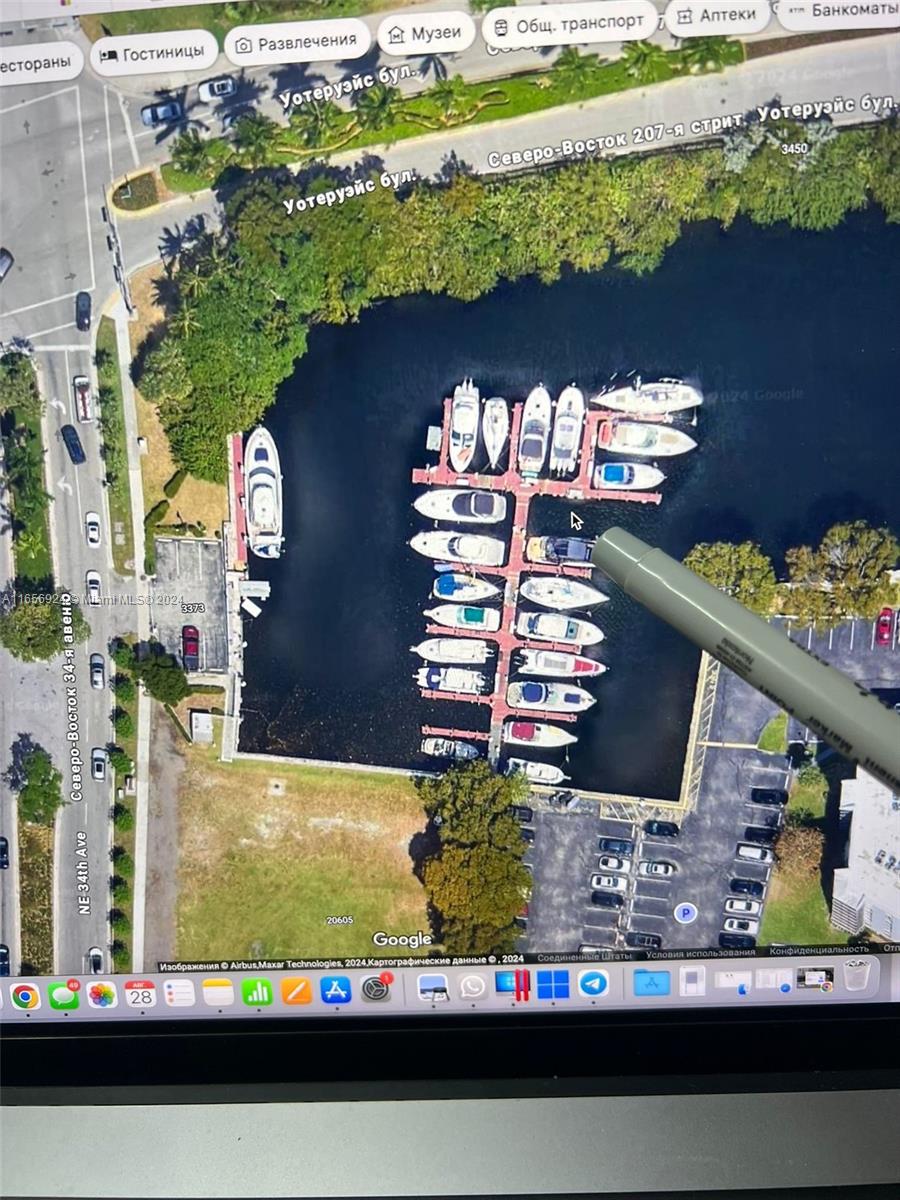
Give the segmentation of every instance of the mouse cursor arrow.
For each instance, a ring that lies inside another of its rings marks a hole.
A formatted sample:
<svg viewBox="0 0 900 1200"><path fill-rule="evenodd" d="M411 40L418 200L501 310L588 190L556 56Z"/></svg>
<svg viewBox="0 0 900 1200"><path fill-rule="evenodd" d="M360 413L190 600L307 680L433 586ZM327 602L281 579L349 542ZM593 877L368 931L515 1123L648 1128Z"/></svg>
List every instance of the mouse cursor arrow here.
<svg viewBox="0 0 900 1200"><path fill-rule="evenodd" d="M584 520L573 511L570 511L570 519L571 529L574 531L579 531L583 528Z"/></svg>

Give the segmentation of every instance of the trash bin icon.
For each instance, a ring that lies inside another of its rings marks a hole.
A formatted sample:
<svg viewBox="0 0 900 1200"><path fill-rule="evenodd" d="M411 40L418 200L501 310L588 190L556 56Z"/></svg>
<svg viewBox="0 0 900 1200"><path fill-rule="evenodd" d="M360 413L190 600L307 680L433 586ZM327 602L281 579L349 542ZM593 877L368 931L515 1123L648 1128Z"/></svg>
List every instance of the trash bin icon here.
<svg viewBox="0 0 900 1200"><path fill-rule="evenodd" d="M868 984L871 965L871 961L864 959L843 960L843 978L845 989L849 991L860 991L865 989Z"/></svg>

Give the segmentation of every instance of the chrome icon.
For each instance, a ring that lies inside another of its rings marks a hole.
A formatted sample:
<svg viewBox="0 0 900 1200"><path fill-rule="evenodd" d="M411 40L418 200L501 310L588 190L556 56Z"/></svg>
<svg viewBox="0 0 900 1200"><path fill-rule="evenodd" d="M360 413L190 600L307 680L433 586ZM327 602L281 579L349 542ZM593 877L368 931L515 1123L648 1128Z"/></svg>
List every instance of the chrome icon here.
<svg viewBox="0 0 900 1200"><path fill-rule="evenodd" d="M37 987L30 984L22 984L11 987L10 994L13 1005L17 1008L23 1010L33 1010L40 1007L40 995Z"/></svg>

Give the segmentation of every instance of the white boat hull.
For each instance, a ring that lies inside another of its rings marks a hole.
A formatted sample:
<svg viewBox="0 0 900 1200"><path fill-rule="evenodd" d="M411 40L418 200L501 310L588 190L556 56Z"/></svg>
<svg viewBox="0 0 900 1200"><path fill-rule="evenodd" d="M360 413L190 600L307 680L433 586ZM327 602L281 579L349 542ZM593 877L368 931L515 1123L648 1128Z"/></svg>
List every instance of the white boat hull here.
<svg viewBox="0 0 900 1200"><path fill-rule="evenodd" d="M577 469L585 411L584 396L580 389L571 384L563 390L557 402L550 451L549 467L552 474L571 474Z"/></svg>
<svg viewBox="0 0 900 1200"><path fill-rule="evenodd" d="M244 483L243 504L247 526L247 541L249 548L256 556L268 559L279 558L283 548L283 510L282 477L278 452L271 434L260 425L250 433L245 446L243 467Z"/></svg>
<svg viewBox="0 0 900 1200"><path fill-rule="evenodd" d="M458 474L464 473L471 468L478 442L479 424L479 392L470 378L455 388L451 406L449 457L452 468Z"/></svg>
<svg viewBox="0 0 900 1200"><path fill-rule="evenodd" d="M499 629L500 613L497 609L461 604L443 604L431 609L424 610L424 615L434 622L449 628L494 632Z"/></svg>
<svg viewBox="0 0 900 1200"><path fill-rule="evenodd" d="M559 613L545 613L521 612L516 623L516 631L519 636L531 640L542 641L577 646L595 644L603 640L603 632L591 622L565 616Z"/></svg>
<svg viewBox="0 0 900 1200"><path fill-rule="evenodd" d="M608 601L608 597L590 584L563 576L532 576L522 582L519 595L528 600L556 610L568 610L592 607Z"/></svg>
<svg viewBox="0 0 900 1200"><path fill-rule="evenodd" d="M531 782L555 785L563 782L569 778L559 767L549 764L516 758L509 758L506 771L509 776L517 771L524 773Z"/></svg>
<svg viewBox="0 0 900 1200"><path fill-rule="evenodd" d="M507 701L513 708L533 711L567 713L576 713L585 711L596 702L594 697L584 689L572 684L554 683L514 682L509 685L507 692Z"/></svg>
<svg viewBox="0 0 900 1200"><path fill-rule="evenodd" d="M590 678L603 673L608 669L605 664L577 654L560 651L527 649L522 652L522 664L518 669L521 674L543 677L568 678Z"/></svg>
<svg viewBox="0 0 900 1200"><path fill-rule="evenodd" d="M435 531L417 533L410 541L410 546L420 554L441 561L461 562L477 566L498 566L503 563L506 549L504 541L487 535L479 534L467 534L454 531Z"/></svg>
<svg viewBox="0 0 900 1200"><path fill-rule="evenodd" d="M636 463L612 462L596 467L594 474L594 487L598 489L621 491L647 490L657 486L664 481L665 475L659 469L648 464Z"/></svg>
<svg viewBox="0 0 900 1200"><path fill-rule="evenodd" d="M453 739L434 736L430 736L423 739L420 746L421 752L433 757L448 758L458 761L471 761L479 756L479 750L473 744L457 739Z"/></svg>
<svg viewBox="0 0 900 1200"><path fill-rule="evenodd" d="M503 726L502 739L504 743L512 745L535 746L546 748L557 748L578 742L577 736L555 725L539 722L509 720Z"/></svg>
<svg viewBox="0 0 900 1200"><path fill-rule="evenodd" d="M436 637L427 639L410 649L428 662L449 665L474 664L484 664L494 652L493 646L483 639L471 638Z"/></svg>
<svg viewBox="0 0 900 1200"><path fill-rule="evenodd" d="M499 594L500 588L476 576L461 572L445 572L438 575L433 583L432 594L438 600L465 603L485 599Z"/></svg>
<svg viewBox="0 0 900 1200"><path fill-rule="evenodd" d="M525 402L522 415L521 428L518 451L518 467L520 474L526 477L536 477L543 468L547 455L552 415L552 402L549 394L542 384L531 391Z"/></svg>
<svg viewBox="0 0 900 1200"><path fill-rule="evenodd" d="M494 524L505 520L507 505L506 497L494 493L464 488L439 488L426 491L414 501L413 506L420 514L433 520L467 524Z"/></svg>
<svg viewBox="0 0 900 1200"><path fill-rule="evenodd" d="M492 397L485 402L482 417L482 435L490 466L493 471L498 465L508 441L510 424L508 405L502 397Z"/></svg>
<svg viewBox="0 0 900 1200"><path fill-rule="evenodd" d="M600 407L640 416L661 416L698 407L703 403L702 393L697 389L678 380L663 380L653 383L644 383L638 380L635 384L611 389L591 398L591 403Z"/></svg>
<svg viewBox="0 0 900 1200"><path fill-rule="evenodd" d="M612 454L616 453L639 457L672 457L686 453L697 447L697 442L685 432L670 425L622 420L615 420L601 428L597 449Z"/></svg>
<svg viewBox="0 0 900 1200"><path fill-rule="evenodd" d="M474 695L480 694L485 688L486 680L483 672L456 666L420 667L414 676L422 690Z"/></svg>

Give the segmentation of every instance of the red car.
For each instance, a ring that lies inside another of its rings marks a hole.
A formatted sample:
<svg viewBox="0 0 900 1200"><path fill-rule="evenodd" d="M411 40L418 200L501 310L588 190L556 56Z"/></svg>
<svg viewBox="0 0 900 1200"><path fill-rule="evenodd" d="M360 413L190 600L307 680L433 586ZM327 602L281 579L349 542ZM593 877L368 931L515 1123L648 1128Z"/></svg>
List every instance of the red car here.
<svg viewBox="0 0 900 1200"><path fill-rule="evenodd" d="M198 629L192 625L185 625L182 629L182 655L184 670L190 672L199 670L199 649L200 635Z"/></svg>
<svg viewBox="0 0 900 1200"><path fill-rule="evenodd" d="M886 607L881 610L876 622L875 635L875 641L878 646L891 646L893 638L894 626L894 611L891 607Z"/></svg>

